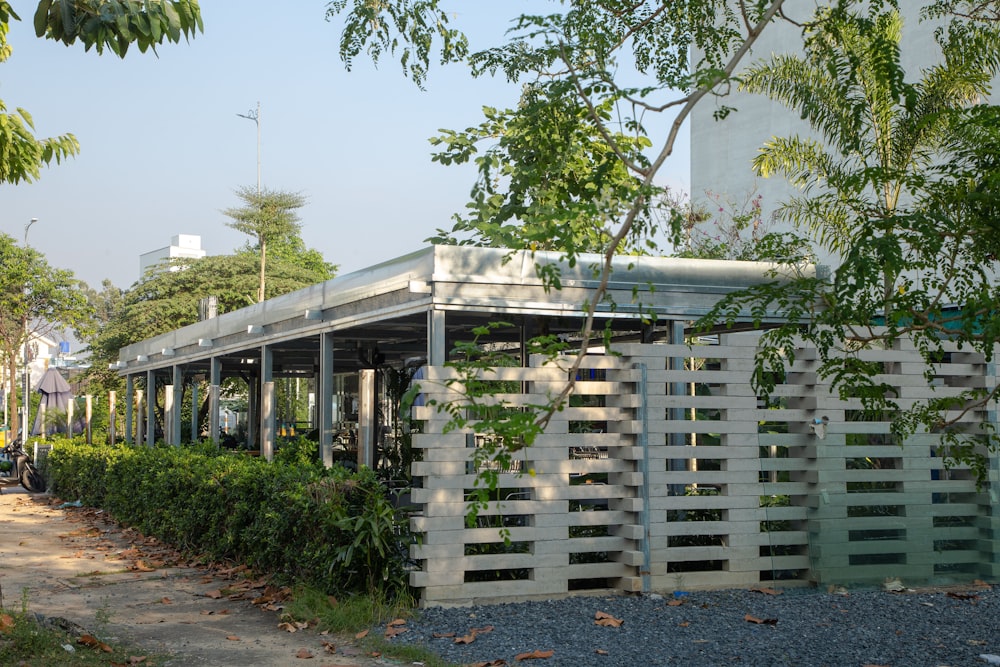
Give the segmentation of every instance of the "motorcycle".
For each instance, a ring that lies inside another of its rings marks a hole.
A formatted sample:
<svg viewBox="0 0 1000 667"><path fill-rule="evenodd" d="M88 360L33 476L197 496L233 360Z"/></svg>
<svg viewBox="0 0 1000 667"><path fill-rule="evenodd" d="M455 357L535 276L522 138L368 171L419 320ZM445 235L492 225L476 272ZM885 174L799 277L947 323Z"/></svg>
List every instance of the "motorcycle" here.
<svg viewBox="0 0 1000 667"><path fill-rule="evenodd" d="M8 474L8 483L13 484L19 482L24 489L31 493L40 493L46 491L46 483L44 478L35 466L31 458L23 449L20 438L16 438L6 445L2 450L3 455L11 462L12 467Z"/></svg>

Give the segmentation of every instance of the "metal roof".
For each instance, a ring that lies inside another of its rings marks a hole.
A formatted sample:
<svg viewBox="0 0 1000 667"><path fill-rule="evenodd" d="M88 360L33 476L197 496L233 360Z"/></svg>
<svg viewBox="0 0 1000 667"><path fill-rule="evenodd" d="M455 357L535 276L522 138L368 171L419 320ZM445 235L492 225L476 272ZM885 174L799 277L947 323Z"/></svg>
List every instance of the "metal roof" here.
<svg viewBox="0 0 1000 667"><path fill-rule="evenodd" d="M270 345L275 352L275 374L294 374L315 367L320 332L333 332L336 342L335 357L340 365L357 358L360 350L377 348L387 358L399 359L427 353L427 313L445 310L449 337L467 335L471 326L499 318L511 322L543 317L551 333L578 331L582 307L599 283L600 255L582 255L572 267L559 253L438 245L127 346L119 351L118 371L124 375L184 365L195 372L207 366L211 358L221 356L237 360L258 358L261 345ZM654 313L660 321L691 320L705 313L724 293L773 280L774 265L768 263L650 257L617 256L609 288L610 302L599 305L599 317L620 329L637 329L641 313ZM562 289L545 290L536 267L558 265Z"/></svg>

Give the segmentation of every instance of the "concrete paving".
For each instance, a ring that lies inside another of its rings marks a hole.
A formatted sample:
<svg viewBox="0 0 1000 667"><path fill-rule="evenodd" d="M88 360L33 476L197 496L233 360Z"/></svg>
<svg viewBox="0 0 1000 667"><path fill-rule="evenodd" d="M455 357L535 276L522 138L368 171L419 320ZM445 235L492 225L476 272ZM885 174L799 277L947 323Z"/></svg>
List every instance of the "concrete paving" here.
<svg viewBox="0 0 1000 667"><path fill-rule="evenodd" d="M309 628L289 632L280 617L282 591L248 575L244 568L205 567L187 563L173 550L109 520L100 510L71 506L45 494L27 494L20 486L0 489L0 607L18 610L26 599L29 611L51 618L64 618L103 640L127 643L137 650L168 656L162 665L267 666L302 664L316 667L389 665L395 663L366 654L345 637L324 636Z"/></svg>

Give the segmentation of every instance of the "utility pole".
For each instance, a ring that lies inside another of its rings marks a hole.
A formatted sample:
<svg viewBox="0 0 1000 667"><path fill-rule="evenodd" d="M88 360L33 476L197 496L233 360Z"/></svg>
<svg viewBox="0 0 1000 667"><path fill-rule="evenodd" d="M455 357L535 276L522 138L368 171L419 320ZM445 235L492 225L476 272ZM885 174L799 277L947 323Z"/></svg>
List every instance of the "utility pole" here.
<svg viewBox="0 0 1000 667"><path fill-rule="evenodd" d="M261 107L259 100L255 109L251 109L245 114L237 114L239 117L251 120L255 123L257 132L257 195L260 196L261 190L261 115L260 117Z"/></svg>
<svg viewBox="0 0 1000 667"><path fill-rule="evenodd" d="M258 100L256 110L252 109L245 114L237 114L239 117L251 120L255 123L257 131L257 199L256 204L259 213L263 213L263 206L261 200L261 125L260 112L261 106ZM260 269L259 284L257 296L258 303L265 301L265 275L266 245L263 238L261 238L260 247Z"/></svg>
<svg viewBox="0 0 1000 667"><path fill-rule="evenodd" d="M22 437L22 446L26 447L29 429L30 407L30 397L29 342L30 333L28 325L28 307L29 286L26 281L23 291L25 306L23 321L23 330L24 334L23 351L24 368L23 375L23 397L21 433ZM32 225L37 222L38 218L31 218L24 228L24 242L25 250L29 249L28 240L28 233Z"/></svg>

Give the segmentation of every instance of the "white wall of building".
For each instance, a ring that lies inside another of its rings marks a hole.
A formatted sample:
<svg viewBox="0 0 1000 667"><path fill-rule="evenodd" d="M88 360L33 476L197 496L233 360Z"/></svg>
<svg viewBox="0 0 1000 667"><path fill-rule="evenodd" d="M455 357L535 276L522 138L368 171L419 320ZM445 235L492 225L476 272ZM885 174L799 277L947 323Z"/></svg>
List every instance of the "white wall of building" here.
<svg viewBox="0 0 1000 667"><path fill-rule="evenodd" d="M201 235L179 234L172 237L169 246L141 254L139 260L139 279L143 278L149 269L175 258L203 258L207 252L201 248ZM180 267L174 266L169 270L176 270Z"/></svg>

